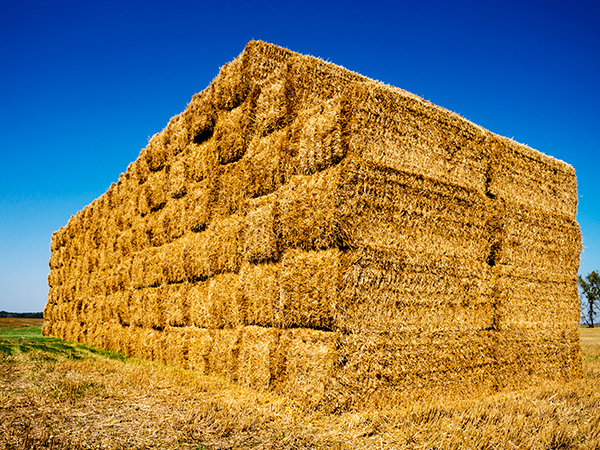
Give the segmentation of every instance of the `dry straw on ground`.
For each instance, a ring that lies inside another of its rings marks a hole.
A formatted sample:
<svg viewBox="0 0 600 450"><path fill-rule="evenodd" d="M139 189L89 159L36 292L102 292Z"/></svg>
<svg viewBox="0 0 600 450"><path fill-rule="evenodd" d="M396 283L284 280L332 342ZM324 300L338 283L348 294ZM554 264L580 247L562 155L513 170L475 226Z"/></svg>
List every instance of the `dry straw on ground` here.
<svg viewBox="0 0 600 450"><path fill-rule="evenodd" d="M571 166L485 130L448 111L402 90L375 82L334 65L261 42L250 42L242 54L224 67L214 81L158 133L108 192L87 206L52 236L49 278L50 289L44 333L217 374L251 386L294 395L308 403L332 409L397 402L427 393L475 395L534 383L538 379L570 380L582 374L577 334L578 306L576 279L582 238L575 218L577 203L575 172Z"/></svg>

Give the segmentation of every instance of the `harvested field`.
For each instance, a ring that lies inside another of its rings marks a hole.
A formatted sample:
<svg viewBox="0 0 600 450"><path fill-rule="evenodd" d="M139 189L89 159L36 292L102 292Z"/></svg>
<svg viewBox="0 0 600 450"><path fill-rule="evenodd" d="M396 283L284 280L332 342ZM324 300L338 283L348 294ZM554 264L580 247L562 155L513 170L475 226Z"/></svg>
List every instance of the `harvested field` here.
<svg viewBox="0 0 600 450"><path fill-rule="evenodd" d="M579 330L583 363L583 378L564 383L546 381L522 390L500 393L474 399L449 399L442 403L433 398L424 397L415 402L383 410L371 409L333 414L309 407L305 403L259 389L247 388L244 384L264 382L263 372L247 370L254 377L241 384L228 382L225 378L150 362L93 347L41 336L39 328L5 329L5 318L0 321L0 448L15 449L45 448L62 449L106 448L189 449L294 449L309 448L370 449L374 448L423 449L491 448L498 449L592 449L600 447L600 328ZM255 335L252 341L257 348L268 344L268 340ZM256 326L254 333L261 333L261 328Z"/></svg>
<svg viewBox="0 0 600 450"><path fill-rule="evenodd" d="M582 240L576 219L577 197L575 170L570 165L488 131L455 114L400 89L375 82L334 65L262 42L250 42L240 56L224 66L208 88L193 97L185 111L170 120L105 194L79 212L53 236L44 334L199 371L292 397L328 412L393 407L428 395L473 397L549 382L573 381L583 376L579 349L577 275Z"/></svg>

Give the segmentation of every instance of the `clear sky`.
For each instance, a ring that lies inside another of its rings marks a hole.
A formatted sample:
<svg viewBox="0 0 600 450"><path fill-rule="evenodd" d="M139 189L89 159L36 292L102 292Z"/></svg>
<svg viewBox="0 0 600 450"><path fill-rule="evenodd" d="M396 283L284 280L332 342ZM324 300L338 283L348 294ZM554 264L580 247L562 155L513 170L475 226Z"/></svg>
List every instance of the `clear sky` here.
<svg viewBox="0 0 600 450"><path fill-rule="evenodd" d="M150 136L163 129L170 118L185 109L193 94L206 88L221 66L239 54L250 39L259 39L322 58L362 74L409 91L461 115L479 125L574 165L579 185L579 220L585 241L580 273L600 270L600 210L598 206L600 134L600 2L594 1L382 1L361 2L345 1L262 2L242 1L55 1L6 0L0 3L0 222L0 311L41 311L46 303L49 248L51 233L67 223L69 217L107 190L146 144Z"/></svg>

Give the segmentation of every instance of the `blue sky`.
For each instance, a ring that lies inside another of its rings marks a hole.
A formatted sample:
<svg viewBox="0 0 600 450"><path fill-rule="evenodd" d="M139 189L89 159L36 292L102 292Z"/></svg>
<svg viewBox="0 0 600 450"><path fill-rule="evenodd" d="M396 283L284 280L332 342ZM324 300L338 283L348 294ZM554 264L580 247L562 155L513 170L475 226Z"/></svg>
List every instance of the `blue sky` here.
<svg viewBox="0 0 600 450"><path fill-rule="evenodd" d="M42 311L46 301L50 236L81 208L106 191L147 143L148 137L163 129L170 118L185 109L193 94L206 88L221 66L239 54L250 39L260 39L328 60L364 75L407 90L463 116L477 124L572 164L577 172L580 200L578 218L585 239L580 273L600 270L600 210L597 202L600 135L600 3L591 1L483 1L380 2L260 2L108 1L98 2L6 0L0 4L0 157L3 169L0 179L0 311Z"/></svg>

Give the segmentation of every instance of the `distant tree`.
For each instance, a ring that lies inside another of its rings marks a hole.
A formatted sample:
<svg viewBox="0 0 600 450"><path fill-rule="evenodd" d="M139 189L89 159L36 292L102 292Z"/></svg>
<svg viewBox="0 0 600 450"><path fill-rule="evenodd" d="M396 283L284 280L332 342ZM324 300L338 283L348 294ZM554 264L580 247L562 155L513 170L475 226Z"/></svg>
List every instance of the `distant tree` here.
<svg viewBox="0 0 600 450"><path fill-rule="evenodd" d="M578 275L578 283L581 290L580 302L581 304L581 315L583 320L590 328L594 328L594 318L600 308L600 275L595 271L593 271L584 278Z"/></svg>
<svg viewBox="0 0 600 450"><path fill-rule="evenodd" d="M43 318L43 312L37 312L17 313L13 313L5 311L0 311L0 318Z"/></svg>

